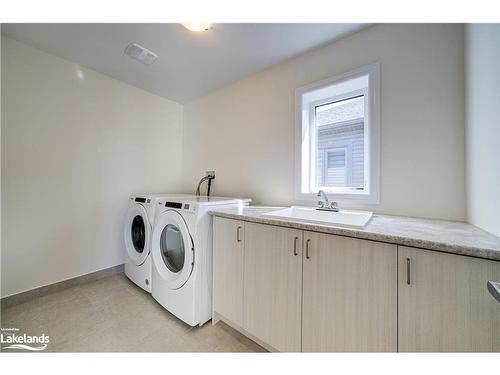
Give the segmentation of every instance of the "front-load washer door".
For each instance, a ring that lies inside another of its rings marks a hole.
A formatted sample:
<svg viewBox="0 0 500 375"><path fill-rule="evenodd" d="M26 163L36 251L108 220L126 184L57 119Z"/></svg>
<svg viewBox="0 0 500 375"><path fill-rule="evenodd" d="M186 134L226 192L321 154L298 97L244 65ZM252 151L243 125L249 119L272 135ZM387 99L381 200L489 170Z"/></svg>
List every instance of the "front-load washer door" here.
<svg viewBox="0 0 500 375"><path fill-rule="evenodd" d="M148 216L145 208L140 204L133 204L127 212L124 229L124 235L126 247L130 259L135 265L139 266L143 264L150 252L151 230L151 226L148 220Z"/></svg>
<svg viewBox="0 0 500 375"><path fill-rule="evenodd" d="M193 243L186 224L181 214L174 210L167 210L158 216L153 232L152 239L152 254L154 266L163 279L171 289L177 289L182 287L188 280L192 272L194 264L194 252Z"/></svg>

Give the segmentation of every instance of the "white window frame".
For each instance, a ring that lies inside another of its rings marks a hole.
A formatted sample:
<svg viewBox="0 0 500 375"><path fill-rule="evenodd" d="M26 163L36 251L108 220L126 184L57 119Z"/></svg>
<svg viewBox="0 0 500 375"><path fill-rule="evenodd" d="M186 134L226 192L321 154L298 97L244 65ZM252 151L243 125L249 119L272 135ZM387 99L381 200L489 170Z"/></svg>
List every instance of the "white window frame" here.
<svg viewBox="0 0 500 375"><path fill-rule="evenodd" d="M364 168L365 189L357 191L349 188L323 188L331 200L335 200L341 205L347 205L351 207L380 204L380 63L374 63L334 77L295 89L295 199L295 203L308 205L317 203L317 192L321 187L312 192L311 185L315 182L311 173L312 165L315 161L310 155L316 152L314 148L315 131L316 127L310 125L315 119L314 108L320 104L341 100L357 92L350 92L345 94L308 101L304 99L304 95L323 88L363 76L368 76L368 89L358 93L365 95L365 103L364 136L365 141Z"/></svg>

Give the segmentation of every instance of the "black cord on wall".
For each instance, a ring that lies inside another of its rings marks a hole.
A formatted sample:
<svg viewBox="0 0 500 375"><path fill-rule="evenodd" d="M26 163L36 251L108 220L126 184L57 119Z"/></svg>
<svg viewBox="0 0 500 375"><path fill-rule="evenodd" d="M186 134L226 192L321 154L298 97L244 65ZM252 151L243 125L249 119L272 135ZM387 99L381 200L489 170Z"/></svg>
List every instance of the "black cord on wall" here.
<svg viewBox="0 0 500 375"><path fill-rule="evenodd" d="M210 197L211 184L213 179L214 178L210 178L209 176L207 186L207 196Z"/></svg>
<svg viewBox="0 0 500 375"><path fill-rule="evenodd" d="M208 181L207 186L207 196L210 196L211 184L214 177L204 176L199 182L196 192L196 196L200 196L201 195L201 191L200 189L201 185L204 181Z"/></svg>

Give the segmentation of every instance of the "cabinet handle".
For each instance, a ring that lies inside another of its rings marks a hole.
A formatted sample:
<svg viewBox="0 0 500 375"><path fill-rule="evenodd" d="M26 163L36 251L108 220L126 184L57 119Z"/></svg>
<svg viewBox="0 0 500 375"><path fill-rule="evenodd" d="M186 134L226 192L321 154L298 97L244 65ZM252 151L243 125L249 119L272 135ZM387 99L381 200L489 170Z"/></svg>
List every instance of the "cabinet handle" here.
<svg viewBox="0 0 500 375"><path fill-rule="evenodd" d="M309 238L306 242L306 259L310 259L309 252L309 245L311 240Z"/></svg>
<svg viewBox="0 0 500 375"><path fill-rule="evenodd" d="M410 258L406 258L406 262L407 274L406 281L407 285L410 285L411 283L411 263Z"/></svg>
<svg viewBox="0 0 500 375"><path fill-rule="evenodd" d="M239 226L237 228L237 242L241 242L241 239L240 232L242 228L243 227Z"/></svg>
<svg viewBox="0 0 500 375"><path fill-rule="evenodd" d="M294 240L294 253L293 251L294 256L297 256L298 254L297 246L297 242L299 238L300 237L295 237Z"/></svg>
<svg viewBox="0 0 500 375"><path fill-rule="evenodd" d="M500 284L499 282L489 281L488 280L487 285L488 290L493 297L499 302L500 302Z"/></svg>

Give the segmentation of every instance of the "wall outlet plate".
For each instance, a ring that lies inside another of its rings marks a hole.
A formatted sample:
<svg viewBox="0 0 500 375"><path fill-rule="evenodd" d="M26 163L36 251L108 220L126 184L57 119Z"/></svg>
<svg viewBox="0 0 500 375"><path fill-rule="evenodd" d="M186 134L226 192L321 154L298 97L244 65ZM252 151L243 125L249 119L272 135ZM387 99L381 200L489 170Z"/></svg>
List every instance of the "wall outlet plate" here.
<svg viewBox="0 0 500 375"><path fill-rule="evenodd" d="M206 171L206 177L212 177L210 178L215 179L216 172L215 171L215 170L211 171Z"/></svg>

